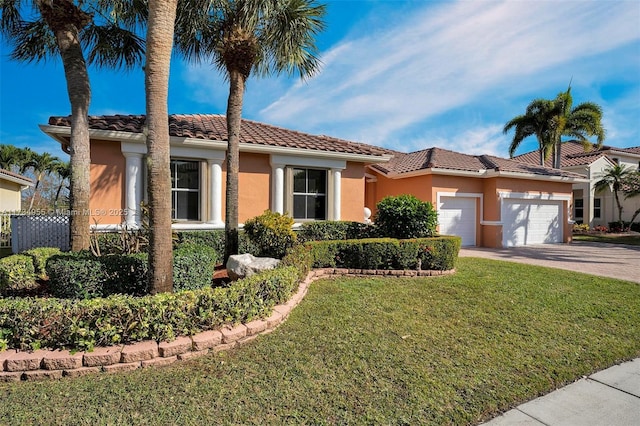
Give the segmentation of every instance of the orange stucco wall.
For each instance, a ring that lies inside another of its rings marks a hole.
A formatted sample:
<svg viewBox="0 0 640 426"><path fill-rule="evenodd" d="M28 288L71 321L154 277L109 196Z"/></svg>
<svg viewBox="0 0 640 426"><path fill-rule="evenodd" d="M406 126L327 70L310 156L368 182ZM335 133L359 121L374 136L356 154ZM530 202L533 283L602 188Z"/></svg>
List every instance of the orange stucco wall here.
<svg viewBox="0 0 640 426"><path fill-rule="evenodd" d="M355 221L362 222L364 218L365 194L364 171L364 165L360 163L347 162L347 168L343 170L341 174L342 178L341 185L341 220Z"/></svg>
<svg viewBox="0 0 640 426"><path fill-rule="evenodd" d="M91 192L90 196L91 224L105 225L110 224L121 224L124 220L125 196L124 192L125 160L118 142L109 141L91 140L91 155L90 178Z"/></svg>
<svg viewBox="0 0 640 426"><path fill-rule="evenodd" d="M260 215L266 210L270 208L271 167L268 155L247 153L241 153L240 156L239 191L239 222L242 223L248 219ZM226 185L226 162L223 166L223 173L224 185ZM224 217L224 205L223 207L223 219Z"/></svg>
<svg viewBox="0 0 640 426"><path fill-rule="evenodd" d="M432 202L437 210L437 194L445 192L454 193L482 194L482 201L477 196L476 207L477 214L476 233L476 242L478 246L493 247L502 247L502 226L489 223L481 224L481 218L486 222L497 222L501 220L501 205L499 197L499 192L507 192L564 196L572 196L572 183L508 178L504 177L488 178L482 178L436 175L426 175L395 179L390 179L371 171L367 172L376 176L375 182L367 182L365 198L368 207L375 211L375 204L386 196L406 194L412 194L424 201ZM571 228L568 223L569 218L567 201L563 201L563 242L571 242Z"/></svg>

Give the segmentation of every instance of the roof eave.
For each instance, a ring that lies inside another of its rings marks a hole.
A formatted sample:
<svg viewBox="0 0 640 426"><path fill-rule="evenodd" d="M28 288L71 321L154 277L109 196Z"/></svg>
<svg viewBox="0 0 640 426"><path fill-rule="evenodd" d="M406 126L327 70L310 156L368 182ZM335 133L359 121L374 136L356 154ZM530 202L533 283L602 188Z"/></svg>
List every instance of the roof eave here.
<svg viewBox="0 0 640 426"><path fill-rule="evenodd" d="M283 147L250 143L240 143L240 152L288 155L303 155L309 157L315 157L330 158L356 162L371 163L383 163L389 161L393 156L388 154L376 155L362 154L316 150L300 148ZM90 138L123 142L146 143L146 136L142 133L138 133L107 130L89 129ZM172 145L180 145L224 151L227 147L227 141L179 137L173 136L169 139ZM70 136L70 128L65 126L39 125L42 131L63 145L68 144L63 136Z"/></svg>

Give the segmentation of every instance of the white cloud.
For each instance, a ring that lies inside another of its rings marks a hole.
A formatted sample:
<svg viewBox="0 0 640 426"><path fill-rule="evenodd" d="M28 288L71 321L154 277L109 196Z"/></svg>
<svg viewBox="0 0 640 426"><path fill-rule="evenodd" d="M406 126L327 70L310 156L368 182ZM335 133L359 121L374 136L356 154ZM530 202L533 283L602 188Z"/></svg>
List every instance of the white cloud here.
<svg viewBox="0 0 640 426"><path fill-rule="evenodd" d="M438 117L472 104L491 112L493 102L504 98L553 96L564 88L572 74L572 64L633 43L636 49L640 39L637 17L640 10L637 2L484 2L463 2L422 5L409 15L390 15L387 26L372 33L343 41L325 54L322 73L306 84L294 84L284 95L261 110L257 119L315 133L322 133L375 144L408 144L403 136L407 129L423 126L447 127L452 123L438 122ZM453 150L492 153L503 151L506 138L472 130L460 131L458 126L449 128L450 136L439 136ZM617 66L639 70L635 55L616 56L616 67L606 61L594 62L598 69L588 74L580 69L585 79L581 84L590 85L587 79L614 75ZM522 111L506 111L505 121ZM496 125L483 125L491 130Z"/></svg>

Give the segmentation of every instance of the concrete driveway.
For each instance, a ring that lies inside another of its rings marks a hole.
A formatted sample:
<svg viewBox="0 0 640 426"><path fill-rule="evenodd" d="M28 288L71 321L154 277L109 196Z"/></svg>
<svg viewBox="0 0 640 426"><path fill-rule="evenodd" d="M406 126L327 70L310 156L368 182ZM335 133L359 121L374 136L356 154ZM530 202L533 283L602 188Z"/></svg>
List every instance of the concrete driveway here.
<svg viewBox="0 0 640 426"><path fill-rule="evenodd" d="M460 257L477 257L524 263L555 268L626 280L640 283L640 246L633 246L584 242L580 241L569 244L552 244L510 248L506 249L472 248L461 248Z"/></svg>

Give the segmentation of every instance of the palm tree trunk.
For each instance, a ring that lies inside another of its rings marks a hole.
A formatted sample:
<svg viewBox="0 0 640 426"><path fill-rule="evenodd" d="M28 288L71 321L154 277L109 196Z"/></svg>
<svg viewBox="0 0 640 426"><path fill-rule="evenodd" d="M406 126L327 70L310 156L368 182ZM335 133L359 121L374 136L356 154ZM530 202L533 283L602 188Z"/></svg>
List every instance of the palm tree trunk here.
<svg viewBox="0 0 640 426"><path fill-rule="evenodd" d="M622 227L623 227L622 214L623 210L623 206L622 206L619 198L618 189L614 188L614 193L616 204L618 208L619 218L619 222Z"/></svg>
<svg viewBox="0 0 640 426"><path fill-rule="evenodd" d="M561 169L561 160L562 156L561 153L562 147L562 143L561 141L557 141L555 145L554 154L554 160L553 167L557 169Z"/></svg>
<svg viewBox="0 0 640 426"><path fill-rule="evenodd" d="M242 113L245 78L242 73L236 70L229 71L230 85L230 89L227 108L227 122L228 144L226 155L227 168L226 187L225 226L225 249L224 264L228 260L229 256L237 254L239 250L238 231L238 201L239 187L238 183L239 165L239 147Z"/></svg>
<svg viewBox="0 0 640 426"><path fill-rule="evenodd" d="M170 62L177 4L177 0L150 0L149 5L149 12L145 74L147 134L147 160L148 172L150 236L149 243L149 288L152 294L163 292L171 292L173 288L173 265L171 217L170 143L167 106Z"/></svg>
<svg viewBox="0 0 640 426"><path fill-rule="evenodd" d="M626 230L630 231L633 224L635 220L640 214L640 208L636 210L631 218L630 222L629 223L629 228Z"/></svg>
<svg viewBox="0 0 640 426"><path fill-rule="evenodd" d="M71 169L70 186L70 209L72 213L70 219L70 235L72 251L88 249L90 244L90 212L89 208L90 188L90 143L88 117L88 112L91 99L91 91L86 64L78 36L79 31L91 21L91 16L78 8L72 2L68 1L50 2L38 1L37 3L43 17L55 34L64 69L71 109L70 162Z"/></svg>
<svg viewBox="0 0 640 426"><path fill-rule="evenodd" d="M31 198L29 208L29 210L30 212L33 208L34 202L37 194L41 179L41 175L38 175L36 182L36 184L34 188L34 192Z"/></svg>

